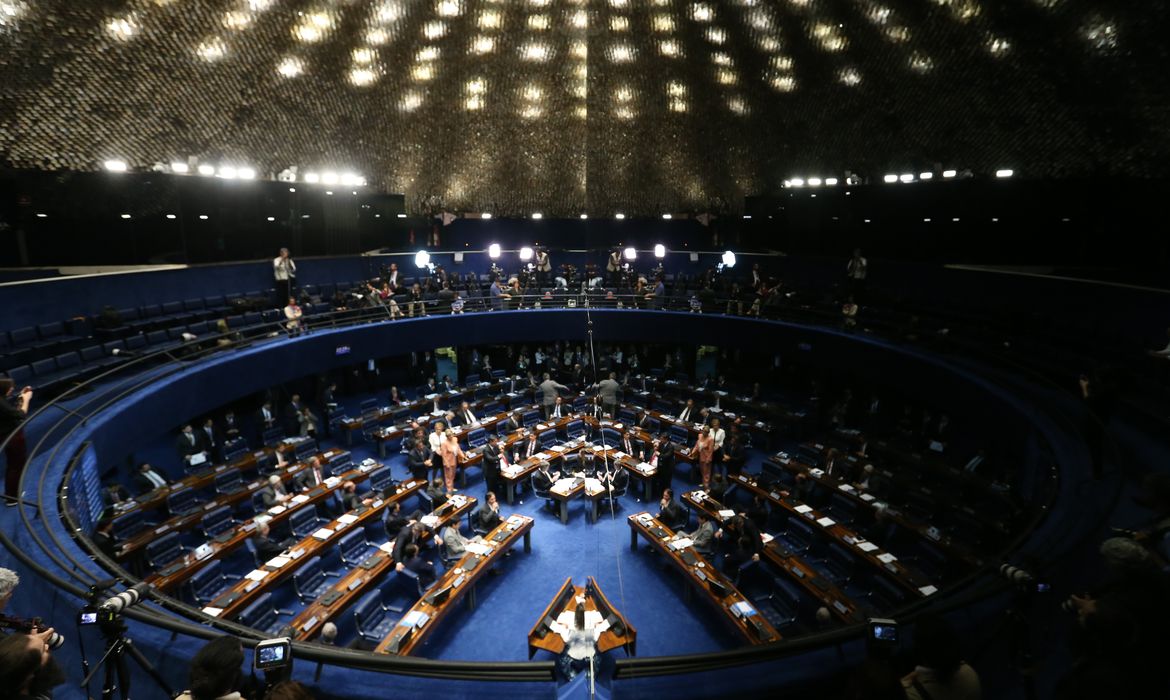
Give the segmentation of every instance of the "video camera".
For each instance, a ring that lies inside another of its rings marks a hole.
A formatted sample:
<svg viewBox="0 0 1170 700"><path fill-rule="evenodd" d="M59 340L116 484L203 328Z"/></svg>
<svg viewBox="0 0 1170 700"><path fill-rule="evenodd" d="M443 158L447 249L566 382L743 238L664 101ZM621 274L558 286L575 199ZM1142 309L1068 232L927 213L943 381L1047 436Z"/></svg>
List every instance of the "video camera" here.
<svg viewBox="0 0 1170 700"><path fill-rule="evenodd" d="M37 617L29 618L22 618L0 614L0 629L7 629L18 633L33 634L40 630L47 630L49 626L44 624L41 618ZM61 634L54 632L45 640L50 650L55 650L61 647L65 640Z"/></svg>

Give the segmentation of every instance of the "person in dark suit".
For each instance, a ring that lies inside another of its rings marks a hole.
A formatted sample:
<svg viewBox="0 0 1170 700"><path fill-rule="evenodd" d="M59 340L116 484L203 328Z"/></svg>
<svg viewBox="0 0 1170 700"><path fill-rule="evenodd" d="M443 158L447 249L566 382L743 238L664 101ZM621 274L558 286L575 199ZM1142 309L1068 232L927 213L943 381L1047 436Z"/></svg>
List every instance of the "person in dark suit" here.
<svg viewBox="0 0 1170 700"><path fill-rule="evenodd" d="M341 491L341 502L343 512L353 511L368 501L361 496L356 491L356 484L352 481L347 480L342 484Z"/></svg>
<svg viewBox="0 0 1170 700"><path fill-rule="evenodd" d="M543 375L543 380L538 387L542 394L542 406L544 411L544 415L546 420L551 416L553 405L560 392L570 392L569 388L551 379L551 375L546 371Z"/></svg>
<svg viewBox="0 0 1170 700"><path fill-rule="evenodd" d="M624 435L621 450L637 460L642 461L646 459L645 446L642 440L638 438L632 430L627 430Z"/></svg>
<svg viewBox="0 0 1170 700"><path fill-rule="evenodd" d="M656 516L658 520L673 529L677 529L685 525L687 518L687 514L683 507L673 499L673 489L667 488L663 490L660 502L660 510Z"/></svg>
<svg viewBox="0 0 1170 700"><path fill-rule="evenodd" d="M525 439L519 440L513 445L513 458L512 463L516 464L541 451L538 442L536 432L525 432Z"/></svg>
<svg viewBox="0 0 1170 700"><path fill-rule="evenodd" d="M499 476L501 461L504 457L504 449L500 444L498 435L490 434L482 453L483 472L486 489L489 494L499 493Z"/></svg>
<svg viewBox="0 0 1170 700"><path fill-rule="evenodd" d="M726 494L728 483L721 473L715 473L712 477L708 491L708 495L717 502L722 503Z"/></svg>
<svg viewBox="0 0 1170 700"><path fill-rule="evenodd" d="M104 517L97 523L95 531L91 537L91 540L98 550L111 559L115 559L117 554L118 548L112 533L113 523L113 518L109 517Z"/></svg>
<svg viewBox="0 0 1170 700"><path fill-rule="evenodd" d="M136 490L141 494L145 494L168 485L168 480L148 463L144 463L140 464L137 472L132 478L132 482Z"/></svg>
<svg viewBox="0 0 1170 700"><path fill-rule="evenodd" d="M656 481L658 489L665 489L670 488L673 478L676 461L676 449L674 443L665 437L658 437L658 454L656 467L657 473Z"/></svg>
<svg viewBox="0 0 1170 700"><path fill-rule="evenodd" d="M755 524L758 530L762 531L766 529L768 520L770 513L767 500L762 494L757 494L753 497L753 501L746 511L745 516Z"/></svg>
<svg viewBox="0 0 1170 700"><path fill-rule="evenodd" d="M746 462L747 456L744 436L734 423L731 432L728 436L723 451L723 461L727 468L728 475L737 475L741 473Z"/></svg>
<svg viewBox="0 0 1170 700"><path fill-rule="evenodd" d="M426 494L431 500L433 509L437 509L447 502L447 493L445 485L441 477L435 477L429 484L426 490Z"/></svg>
<svg viewBox="0 0 1170 700"><path fill-rule="evenodd" d="M601 480L606 487L607 492L624 492L628 487L630 477L626 468L615 464L610 472L606 475L602 475Z"/></svg>
<svg viewBox="0 0 1170 700"><path fill-rule="evenodd" d="M750 561L758 561L763 545L759 530L754 522L742 514L737 514L724 523L724 528L715 536L723 541L728 551L723 563L724 572L732 573L740 566Z"/></svg>
<svg viewBox="0 0 1170 700"><path fill-rule="evenodd" d="M569 406L565 404L561 396L557 396L555 400L549 415L549 418L553 420L557 420L568 416L571 411Z"/></svg>
<svg viewBox="0 0 1170 700"><path fill-rule="evenodd" d="M542 461L539 465L537 470L533 475L533 480L535 488L544 491L550 489L555 482L560 478L560 473L551 471L550 464L546 461Z"/></svg>
<svg viewBox="0 0 1170 700"><path fill-rule="evenodd" d="M503 520L499 512L499 505L498 500L494 492L489 491L486 496L484 503L477 509L475 516L475 522L478 529L485 531L490 531L499 525Z"/></svg>
<svg viewBox="0 0 1170 700"><path fill-rule="evenodd" d="M288 493L280 477L274 474L268 477L268 485L257 492L261 495L262 501L266 508L270 508L274 506L283 504L291 499L291 494Z"/></svg>
<svg viewBox="0 0 1170 700"><path fill-rule="evenodd" d="M198 435L202 450L208 454L209 458L217 462L222 461L222 444L223 440L222 435L212 418L208 417L203 424L198 432Z"/></svg>
<svg viewBox="0 0 1170 700"><path fill-rule="evenodd" d="M294 479L295 488L302 491L306 491L324 483L325 475L318 458L314 456L309 459L307 467L300 472Z"/></svg>
<svg viewBox="0 0 1170 700"><path fill-rule="evenodd" d="M101 495L103 504L107 509L128 502L131 497L127 489L119 483L109 483L104 485L101 491Z"/></svg>
<svg viewBox="0 0 1170 700"><path fill-rule="evenodd" d="M405 547L404 552L405 561L399 562L396 567L399 571L407 569L415 573L418 577L419 583L423 589L429 588L439 578L433 562L424 559L420 556L418 545L410 544Z"/></svg>
<svg viewBox="0 0 1170 700"><path fill-rule="evenodd" d="M428 441L424 438L422 429L415 430L415 438L412 446L408 454L408 463L411 474L416 479L425 480L433 464L433 458Z"/></svg>
<svg viewBox="0 0 1170 700"><path fill-rule="evenodd" d="M291 394L289 402L285 405L282 418L286 435L298 435L300 432L300 418L304 405L299 394Z"/></svg>
<svg viewBox="0 0 1170 700"><path fill-rule="evenodd" d="M394 502L386 514L384 521L384 526L387 536L390 541L395 541L402 529L417 522L422 516L421 512L417 510L404 514L400 502Z"/></svg>
<svg viewBox="0 0 1170 700"><path fill-rule="evenodd" d="M470 405L467 401L463 401L458 410L454 414L454 425L471 425L477 422L477 418Z"/></svg>
<svg viewBox="0 0 1170 700"><path fill-rule="evenodd" d="M276 541L270 537L270 527L265 521L257 524L255 532L253 533L252 540L256 550L257 559L262 563L280 555L284 552L285 548L282 543Z"/></svg>
<svg viewBox="0 0 1170 700"><path fill-rule="evenodd" d="M258 429L258 437L262 442L264 432L278 425L278 418L271 402L266 401L261 407L257 413L256 422Z"/></svg>
<svg viewBox="0 0 1170 700"><path fill-rule="evenodd" d="M504 429L507 433L511 433L523 429L522 415L520 410L514 410L509 416L504 425Z"/></svg>
<svg viewBox="0 0 1170 700"><path fill-rule="evenodd" d="M233 411L229 411L225 413L223 420L223 436L226 441L232 441L241 436L241 430L240 425Z"/></svg>
<svg viewBox="0 0 1170 700"><path fill-rule="evenodd" d="M183 460L185 464L190 462L192 457L203 452L201 440L194 430L192 425L186 424L182 429L176 441L176 449Z"/></svg>
<svg viewBox="0 0 1170 700"><path fill-rule="evenodd" d="M680 422L693 422L699 419L698 412L695 406L694 399L687 399L685 404L678 413L677 418Z"/></svg>

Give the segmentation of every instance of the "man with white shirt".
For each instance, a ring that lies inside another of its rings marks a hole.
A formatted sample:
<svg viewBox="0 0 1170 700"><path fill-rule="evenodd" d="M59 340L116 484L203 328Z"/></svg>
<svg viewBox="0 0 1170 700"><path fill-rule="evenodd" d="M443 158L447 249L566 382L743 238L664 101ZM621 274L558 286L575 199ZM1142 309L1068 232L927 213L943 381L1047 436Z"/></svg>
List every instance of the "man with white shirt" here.
<svg viewBox="0 0 1170 700"><path fill-rule="evenodd" d="M309 458L308 467L301 472L297 477L295 483L300 490L307 491L323 483L325 478L319 458L315 457Z"/></svg>
<svg viewBox="0 0 1170 700"><path fill-rule="evenodd" d="M392 290L397 290L401 283L400 280L398 270L396 263L391 263L387 275L386 281L390 286Z"/></svg>
<svg viewBox="0 0 1170 700"><path fill-rule="evenodd" d="M263 503L266 508L270 508L274 506L283 504L291 499L291 494L288 493L280 477L274 474L268 477L268 485L259 491Z"/></svg>
<svg viewBox="0 0 1170 700"><path fill-rule="evenodd" d="M555 400L549 417L554 420L567 416L568 412L563 402L563 398L558 395Z"/></svg>
<svg viewBox="0 0 1170 700"><path fill-rule="evenodd" d="M273 261L273 272L277 295L277 299L281 301L287 300L291 295L292 286L295 282L296 270L296 265L290 256L288 248L281 248L278 255Z"/></svg>
<svg viewBox="0 0 1170 700"><path fill-rule="evenodd" d="M677 417L680 422L691 422L697 418L697 413L695 409L694 400L688 398L685 405L679 413Z"/></svg>
<svg viewBox="0 0 1170 700"><path fill-rule="evenodd" d="M459 411L455 414L461 425L471 425L477 422L478 420L467 401L463 401L460 406Z"/></svg>
<svg viewBox="0 0 1170 700"><path fill-rule="evenodd" d="M202 447L202 444L192 425L188 424L183 427L176 443L176 448L183 460L185 465L190 465L197 455L206 457Z"/></svg>
<svg viewBox="0 0 1170 700"><path fill-rule="evenodd" d="M143 462L139 467L138 472L133 478L133 482L140 493L147 493L163 487L167 485L167 480L148 463Z"/></svg>

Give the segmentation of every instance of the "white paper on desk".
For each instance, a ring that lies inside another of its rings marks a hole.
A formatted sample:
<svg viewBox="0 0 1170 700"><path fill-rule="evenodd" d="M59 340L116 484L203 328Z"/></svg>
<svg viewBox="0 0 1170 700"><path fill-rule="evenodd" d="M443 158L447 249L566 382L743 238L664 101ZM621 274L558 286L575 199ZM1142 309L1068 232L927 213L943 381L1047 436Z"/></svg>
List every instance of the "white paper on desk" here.
<svg viewBox="0 0 1170 700"><path fill-rule="evenodd" d="M425 527L429 528L433 528L438 525L439 521L438 517L437 517L432 514L427 514L420 519L421 524Z"/></svg>
<svg viewBox="0 0 1170 700"><path fill-rule="evenodd" d="M254 570L245 575L245 578L252 581L263 581L267 576L267 572L260 570Z"/></svg>
<svg viewBox="0 0 1170 700"><path fill-rule="evenodd" d="M333 488L337 486L340 482L340 478L335 476L331 476L324 479L324 484L329 488Z"/></svg>
<svg viewBox="0 0 1170 700"><path fill-rule="evenodd" d="M393 554L393 544L390 542L386 542L379 545L378 548L382 551L388 554Z"/></svg>
<svg viewBox="0 0 1170 700"><path fill-rule="evenodd" d="M812 511L812 507L802 504L795 507L795 510L797 513L804 514Z"/></svg>
<svg viewBox="0 0 1170 700"><path fill-rule="evenodd" d="M306 502L310 499L307 495L301 494L297 494L290 499L293 503L297 504L301 504Z"/></svg>
<svg viewBox="0 0 1170 700"><path fill-rule="evenodd" d="M619 450L615 452L613 456L616 458L622 458L626 456L624 452Z"/></svg>
<svg viewBox="0 0 1170 700"><path fill-rule="evenodd" d="M883 563L890 563L897 560L897 558L895 555L888 553L884 553L876 556Z"/></svg>
<svg viewBox="0 0 1170 700"><path fill-rule="evenodd" d="M338 522L346 525L350 525L358 520L357 516L348 513L342 515L337 518Z"/></svg>
<svg viewBox="0 0 1170 700"><path fill-rule="evenodd" d="M536 426L537 431L538 430L543 430L547 429L547 425L543 423L541 423Z"/></svg>
<svg viewBox="0 0 1170 700"><path fill-rule="evenodd" d="M829 527L835 524L834 520L828 517L823 517L815 521L823 527Z"/></svg>
<svg viewBox="0 0 1170 700"><path fill-rule="evenodd" d="M825 472L818 468L809 469L809 473L816 478L820 478L824 476Z"/></svg>
<svg viewBox="0 0 1170 700"><path fill-rule="evenodd" d="M718 511L718 515L722 518L730 518L735 515L735 511L731 509L723 509Z"/></svg>
<svg viewBox="0 0 1170 700"><path fill-rule="evenodd" d="M261 513L255 516L252 523L247 523L242 527L247 531L252 531L259 524L271 521L272 517L269 515Z"/></svg>
<svg viewBox="0 0 1170 700"><path fill-rule="evenodd" d="M586 492L591 494L600 492L604 490L600 480L593 478L585 478L585 486Z"/></svg>
<svg viewBox="0 0 1170 700"><path fill-rule="evenodd" d="M486 556L492 552L492 548L481 542L470 542L465 547L466 551L481 556Z"/></svg>
<svg viewBox="0 0 1170 700"><path fill-rule="evenodd" d="M275 569L278 569L289 563L290 559L285 556L277 556L265 562L265 565Z"/></svg>
<svg viewBox="0 0 1170 700"><path fill-rule="evenodd" d="M857 547L864 552L869 552L876 551L880 547L870 542L867 541L857 542Z"/></svg>
<svg viewBox="0 0 1170 700"><path fill-rule="evenodd" d="M210 616L214 617L218 617L223 612L223 608L209 607L202 608L202 612Z"/></svg>
<svg viewBox="0 0 1170 700"><path fill-rule="evenodd" d="M281 505L277 505L268 509L268 513L272 515L279 515L287 510L285 506Z"/></svg>
<svg viewBox="0 0 1170 700"><path fill-rule="evenodd" d="M863 501L870 502L874 501L875 497L870 494L866 493L860 493L860 497Z"/></svg>
<svg viewBox="0 0 1170 700"><path fill-rule="evenodd" d="M555 445L550 448L553 452L560 453L566 451L566 447L563 445Z"/></svg>
<svg viewBox="0 0 1170 700"><path fill-rule="evenodd" d="M931 585L927 585L919 588L920 593L926 596L931 595L939 590L935 586Z"/></svg>
<svg viewBox="0 0 1170 700"><path fill-rule="evenodd" d="M327 540L330 537L334 534L334 531L328 528L322 528L314 532L312 536L316 539L323 541Z"/></svg>
<svg viewBox="0 0 1170 700"><path fill-rule="evenodd" d="M684 537L671 541L670 546L676 550L681 550L692 546L693 542L690 538Z"/></svg>
<svg viewBox="0 0 1170 700"><path fill-rule="evenodd" d="M543 452L533 454L533 458L539 460L545 460L549 458L549 455Z"/></svg>
<svg viewBox="0 0 1170 700"><path fill-rule="evenodd" d="M838 489L844 492L851 493L855 491L853 486L849 484L839 484Z"/></svg>
<svg viewBox="0 0 1170 700"><path fill-rule="evenodd" d="M761 534L761 541L765 544L769 543L775 538L770 534L765 532Z"/></svg>
<svg viewBox="0 0 1170 700"><path fill-rule="evenodd" d="M648 463L644 462L640 462L637 466L638 471L647 474L654 472L654 467Z"/></svg>

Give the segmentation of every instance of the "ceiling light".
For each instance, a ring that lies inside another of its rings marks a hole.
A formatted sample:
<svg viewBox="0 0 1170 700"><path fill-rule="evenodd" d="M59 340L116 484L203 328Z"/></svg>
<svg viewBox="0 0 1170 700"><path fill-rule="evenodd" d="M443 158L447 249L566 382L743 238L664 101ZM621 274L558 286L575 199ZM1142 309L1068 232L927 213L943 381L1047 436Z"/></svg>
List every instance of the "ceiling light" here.
<svg viewBox="0 0 1170 700"><path fill-rule="evenodd" d="M954 178L957 174L957 170L944 170L942 174L943 178Z"/></svg>
<svg viewBox="0 0 1170 700"><path fill-rule="evenodd" d="M415 255L415 266L420 269L428 267L430 260L429 252L428 254L426 250L420 250Z"/></svg>
<svg viewBox="0 0 1170 700"><path fill-rule="evenodd" d="M531 218L535 220L540 220L543 218L543 214L539 212L535 212L537 213L533 213Z"/></svg>
<svg viewBox="0 0 1170 700"><path fill-rule="evenodd" d="M665 258L666 250L664 244L656 244L654 247L654 256L659 259Z"/></svg>
<svg viewBox="0 0 1170 700"><path fill-rule="evenodd" d="M497 243L489 244L488 253L490 259L495 260L499 258L501 253L501 246Z"/></svg>
<svg viewBox="0 0 1170 700"><path fill-rule="evenodd" d="M215 173L215 166L208 164L200 164L197 169L199 174L205 176L213 176Z"/></svg>
<svg viewBox="0 0 1170 700"><path fill-rule="evenodd" d="M901 175L899 179L902 183L909 183L914 181L914 174L906 173Z"/></svg>
<svg viewBox="0 0 1170 700"><path fill-rule="evenodd" d="M104 161L103 165L106 170L110 172L127 172L128 166L126 162L122 160L113 159Z"/></svg>
<svg viewBox="0 0 1170 700"><path fill-rule="evenodd" d="M635 248L631 247L626 247L623 251L623 258L629 261L633 261L636 259L637 255Z"/></svg>
<svg viewBox="0 0 1170 700"><path fill-rule="evenodd" d="M734 267L736 263L736 256L734 252L730 251L725 251L722 256L722 261L725 267Z"/></svg>
<svg viewBox="0 0 1170 700"><path fill-rule="evenodd" d="M403 213L400 213L396 214L396 217L400 219L403 219L407 217L407 214Z"/></svg>
<svg viewBox="0 0 1170 700"><path fill-rule="evenodd" d="M171 169L173 173L180 174L185 174L189 172L189 167L187 163L183 162L176 161L171 163Z"/></svg>
<svg viewBox="0 0 1170 700"><path fill-rule="evenodd" d="M489 212L485 212L481 214L481 219L491 219L493 215Z"/></svg>
<svg viewBox="0 0 1170 700"><path fill-rule="evenodd" d="M275 221L275 217L271 216L268 216L266 220L269 222L271 222Z"/></svg>
<svg viewBox="0 0 1170 700"><path fill-rule="evenodd" d="M588 215L584 213L583 213L579 215L579 219L584 220L588 219Z"/></svg>
<svg viewBox="0 0 1170 700"><path fill-rule="evenodd" d="M520 260L526 262L532 259L534 253L532 247L525 246L520 249L519 254Z"/></svg>
<svg viewBox="0 0 1170 700"><path fill-rule="evenodd" d="M885 174L882 180L886 183L896 183L898 180L898 176L894 174Z"/></svg>
<svg viewBox="0 0 1170 700"><path fill-rule="evenodd" d="M998 178L1008 178L1013 176L1014 172L1012 169L1000 169L995 172L995 176Z"/></svg>
<svg viewBox="0 0 1170 700"><path fill-rule="evenodd" d="M838 178L833 177L825 179L825 184L829 186L834 186L838 184Z"/></svg>
<svg viewBox="0 0 1170 700"><path fill-rule="evenodd" d="M320 176L316 173L310 172L305 174L304 179L305 182L311 184L315 184L320 182Z"/></svg>
<svg viewBox="0 0 1170 700"><path fill-rule="evenodd" d="M808 179L808 185L812 187L820 187L823 181L820 177L812 177Z"/></svg>
<svg viewBox="0 0 1170 700"><path fill-rule="evenodd" d="M120 215L120 218L125 219L131 219L131 214L125 213Z"/></svg>
<svg viewBox="0 0 1170 700"><path fill-rule="evenodd" d="M202 214L197 217L201 220L208 220L208 215Z"/></svg>
<svg viewBox="0 0 1170 700"><path fill-rule="evenodd" d="M932 172L923 172L918 175L920 180L930 180L934 177Z"/></svg>
<svg viewBox="0 0 1170 700"><path fill-rule="evenodd" d="M627 216L623 213L617 213L616 215L615 213L615 218L619 220L624 220Z"/></svg>
<svg viewBox="0 0 1170 700"><path fill-rule="evenodd" d="M672 218L672 214L668 213L664 213L663 215L662 213L662 219L667 220L671 220Z"/></svg>

